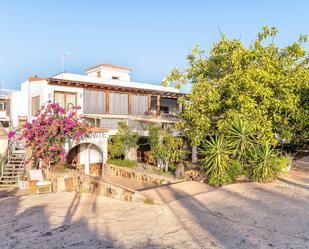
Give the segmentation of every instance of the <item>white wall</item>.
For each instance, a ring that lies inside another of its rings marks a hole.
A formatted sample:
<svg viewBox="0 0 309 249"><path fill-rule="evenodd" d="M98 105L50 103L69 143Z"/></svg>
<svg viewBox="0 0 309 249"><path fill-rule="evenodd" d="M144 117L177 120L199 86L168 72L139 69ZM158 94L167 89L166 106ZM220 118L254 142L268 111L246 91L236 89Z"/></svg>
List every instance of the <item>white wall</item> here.
<svg viewBox="0 0 309 249"><path fill-rule="evenodd" d="M106 79L112 79L112 76L119 77L119 80L126 81L130 81L130 72L120 71L116 70L100 69L96 69L96 70L88 72L88 76L97 77L97 71L101 71L101 78Z"/></svg>
<svg viewBox="0 0 309 249"><path fill-rule="evenodd" d="M11 109L10 109L13 126L13 127L17 127L18 125L18 116L27 116L28 114L28 105L27 92L23 91L17 91L12 93L11 101L10 106L11 104Z"/></svg>
<svg viewBox="0 0 309 249"><path fill-rule="evenodd" d="M1 137L0 142L0 153L1 155L5 153L8 143L8 139L2 139Z"/></svg>
<svg viewBox="0 0 309 249"><path fill-rule="evenodd" d="M102 163L102 155L100 150L94 145L92 145L90 149L90 164L95 163ZM90 144L81 144L80 147L80 164L85 164L86 156L87 158L86 153L88 153L87 146Z"/></svg>
<svg viewBox="0 0 309 249"><path fill-rule="evenodd" d="M2 111L1 109L0 112L0 119L6 120L7 118L6 110Z"/></svg>
<svg viewBox="0 0 309 249"><path fill-rule="evenodd" d="M18 123L18 115L28 116L28 120L32 120L31 113L32 113L31 106L31 101L32 97L40 96L40 106L45 105L49 100L54 101L54 91L61 91L77 93L77 105L82 108L77 112L82 114L83 110L83 88L78 88L61 86L53 85L49 85L46 80L41 80L39 81L26 81L21 84L21 91L16 93L19 93L12 96L12 103L13 101L12 108L13 108L12 112L12 116L15 116L13 121L14 125ZM20 97L22 94L22 98Z"/></svg>

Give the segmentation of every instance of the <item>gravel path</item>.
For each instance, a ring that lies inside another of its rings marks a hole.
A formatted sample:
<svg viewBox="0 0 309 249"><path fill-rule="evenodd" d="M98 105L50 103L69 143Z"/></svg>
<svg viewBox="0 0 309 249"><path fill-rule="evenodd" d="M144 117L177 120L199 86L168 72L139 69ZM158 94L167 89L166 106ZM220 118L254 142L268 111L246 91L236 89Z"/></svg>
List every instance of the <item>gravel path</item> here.
<svg viewBox="0 0 309 249"><path fill-rule="evenodd" d="M205 193L170 202L168 205L149 205L142 203L129 203L86 194L72 193L58 193L30 196L14 196L0 189L0 248L24 249L49 248L144 248L239 248L309 248L309 172L292 172L289 177L274 182L269 184L245 183L231 185Z"/></svg>

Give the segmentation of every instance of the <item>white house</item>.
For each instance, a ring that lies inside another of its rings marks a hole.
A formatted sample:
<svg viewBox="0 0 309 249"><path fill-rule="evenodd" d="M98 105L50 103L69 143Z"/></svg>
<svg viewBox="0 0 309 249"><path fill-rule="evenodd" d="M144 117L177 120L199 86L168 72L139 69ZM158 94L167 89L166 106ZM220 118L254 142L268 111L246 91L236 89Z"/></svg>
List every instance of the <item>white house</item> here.
<svg viewBox="0 0 309 249"><path fill-rule="evenodd" d="M4 154L7 148L8 142L8 132L11 126L10 107L11 99L11 95L15 92L14 90L4 89L0 89L0 155Z"/></svg>
<svg viewBox="0 0 309 249"><path fill-rule="evenodd" d="M71 106L80 106L78 113L84 120L90 123L97 128L90 139L80 142L82 143L68 149L68 161L81 165L86 173L92 173L91 167L96 168L95 165L101 165L105 163L107 158L107 137L117 132L118 123L121 121L127 122L142 138L148 135L147 129L149 123L156 123L165 124L176 122L180 107L177 103L177 99L181 94L176 88L152 84L133 82L130 75L131 69L109 64L100 64L85 70L87 75L83 75L70 73L61 73L57 75L45 78L31 77L21 84L21 90L17 91L12 94L11 108L11 113L13 125L17 127L26 120L30 121L38 109L48 101L50 100L58 104L67 109Z"/></svg>

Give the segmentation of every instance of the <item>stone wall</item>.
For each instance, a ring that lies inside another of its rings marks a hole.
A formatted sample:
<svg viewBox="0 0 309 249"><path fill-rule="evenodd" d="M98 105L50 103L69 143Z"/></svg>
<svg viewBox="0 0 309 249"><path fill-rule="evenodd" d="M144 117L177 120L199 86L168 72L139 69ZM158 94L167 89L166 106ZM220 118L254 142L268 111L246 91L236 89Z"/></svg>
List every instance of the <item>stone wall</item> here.
<svg viewBox="0 0 309 249"><path fill-rule="evenodd" d="M131 190L127 189L123 187L119 187L109 183L104 182L103 178L97 177L89 176L74 170L66 169L64 170L44 170L44 174L46 178L52 181L52 188L53 192L71 191L75 191L86 192L116 199L128 201L132 201L132 197L135 192Z"/></svg>
<svg viewBox="0 0 309 249"><path fill-rule="evenodd" d="M89 172L90 176L102 176L102 163L91 163L89 166ZM85 165L83 164L79 164L81 165L78 165L77 169L80 173L84 173L85 171Z"/></svg>
<svg viewBox="0 0 309 249"><path fill-rule="evenodd" d="M104 174L112 176L116 176L130 179L142 182L156 184L160 185L161 184L166 184L171 183L178 182L178 180L167 177L157 175L143 172L136 171L128 168L107 164L104 168Z"/></svg>

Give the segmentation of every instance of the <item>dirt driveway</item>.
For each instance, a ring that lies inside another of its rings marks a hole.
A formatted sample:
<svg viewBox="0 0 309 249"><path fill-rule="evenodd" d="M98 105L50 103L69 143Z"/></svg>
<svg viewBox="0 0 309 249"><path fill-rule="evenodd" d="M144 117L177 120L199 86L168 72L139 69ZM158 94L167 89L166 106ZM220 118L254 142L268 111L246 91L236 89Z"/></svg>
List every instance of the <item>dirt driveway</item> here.
<svg viewBox="0 0 309 249"><path fill-rule="evenodd" d="M309 248L309 172L293 171L288 177L269 184L248 183L236 184L193 196L173 201L166 205L149 205L142 203L129 203L86 194L70 193L57 193L33 196L9 196L13 194L0 189L0 248L41 248L146 248L251 248Z"/></svg>

